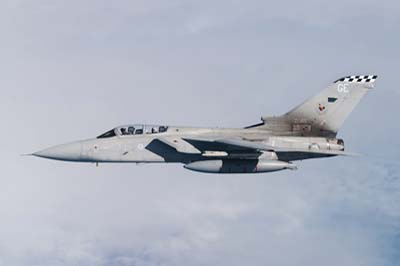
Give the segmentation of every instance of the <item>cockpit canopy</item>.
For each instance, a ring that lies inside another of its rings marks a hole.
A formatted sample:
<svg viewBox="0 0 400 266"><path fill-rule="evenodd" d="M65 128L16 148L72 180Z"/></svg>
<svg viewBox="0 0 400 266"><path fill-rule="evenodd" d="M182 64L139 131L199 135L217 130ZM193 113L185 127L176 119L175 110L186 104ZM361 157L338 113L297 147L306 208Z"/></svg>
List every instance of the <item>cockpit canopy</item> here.
<svg viewBox="0 0 400 266"><path fill-rule="evenodd" d="M108 138L116 136L137 135L148 134L152 134L163 133L167 131L169 127L165 126L155 125L150 125L137 124L133 125L129 125L117 127L97 137L98 138Z"/></svg>

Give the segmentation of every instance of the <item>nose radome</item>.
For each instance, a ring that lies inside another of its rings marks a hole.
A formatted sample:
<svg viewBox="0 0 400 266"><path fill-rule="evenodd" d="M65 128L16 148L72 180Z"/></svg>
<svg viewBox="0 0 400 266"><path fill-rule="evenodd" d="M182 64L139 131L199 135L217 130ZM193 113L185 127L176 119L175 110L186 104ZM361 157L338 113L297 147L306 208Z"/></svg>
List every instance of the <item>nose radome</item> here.
<svg viewBox="0 0 400 266"><path fill-rule="evenodd" d="M33 153L32 155L39 157L58 160L71 161L79 161L81 158L81 146L82 146L80 142L74 142L76 143L71 143L59 145L57 146L51 147L47 149Z"/></svg>

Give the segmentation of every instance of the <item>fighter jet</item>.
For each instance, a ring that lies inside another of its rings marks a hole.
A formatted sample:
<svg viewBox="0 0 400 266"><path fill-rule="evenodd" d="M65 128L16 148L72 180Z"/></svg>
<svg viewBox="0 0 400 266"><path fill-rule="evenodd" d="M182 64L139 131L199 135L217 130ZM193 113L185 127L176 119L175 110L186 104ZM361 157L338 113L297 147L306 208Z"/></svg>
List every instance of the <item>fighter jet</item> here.
<svg viewBox="0 0 400 266"><path fill-rule="evenodd" d="M338 131L347 117L367 92L374 87L377 75L363 75L361 76L349 76L338 79L323 91L281 116L266 116L261 118L261 123L241 128L204 128L135 124L116 127L92 139L78 141L49 148L32 154L38 157L65 161L95 163L182 163L186 169L206 173L259 173L279 171L287 169L294 170L298 168L293 162L299 160L337 156L353 155L344 151L344 141L337 137Z"/></svg>

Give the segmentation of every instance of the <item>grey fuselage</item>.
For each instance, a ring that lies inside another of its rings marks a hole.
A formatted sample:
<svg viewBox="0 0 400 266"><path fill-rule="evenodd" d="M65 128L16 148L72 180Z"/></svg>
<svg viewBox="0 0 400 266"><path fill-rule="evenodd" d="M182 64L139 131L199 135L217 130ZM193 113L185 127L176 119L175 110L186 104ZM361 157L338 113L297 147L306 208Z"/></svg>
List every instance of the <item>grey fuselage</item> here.
<svg viewBox="0 0 400 266"><path fill-rule="evenodd" d="M318 149L319 150L343 150L344 146L338 143L337 139L321 137L281 136L276 135L263 129L251 128L236 129L226 128L202 128L180 127L168 127L167 131L160 133L147 133L127 135L117 134L111 137L97 138L79 141L56 146L34 153L33 155L46 158L59 160L81 162L96 162L119 163L123 162L140 163L162 163L166 162L175 163L182 163L186 164L195 161L218 159L258 159L261 157L270 157L276 155L265 152L253 153L249 154L241 150L231 149L228 154L223 153L218 145L209 146L203 147L197 143L191 143L189 139L199 139L211 141L221 139L229 139L238 138L247 140L260 142L273 147L306 150ZM290 161L321 157L328 157L329 155L317 155L310 153L290 153L286 152L279 155L279 160L284 161Z"/></svg>

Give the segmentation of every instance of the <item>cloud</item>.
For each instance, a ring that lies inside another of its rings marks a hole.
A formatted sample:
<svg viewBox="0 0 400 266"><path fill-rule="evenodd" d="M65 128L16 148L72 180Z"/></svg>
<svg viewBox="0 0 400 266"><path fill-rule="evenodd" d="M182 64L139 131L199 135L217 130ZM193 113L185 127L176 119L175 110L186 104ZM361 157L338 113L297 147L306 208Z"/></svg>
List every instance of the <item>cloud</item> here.
<svg viewBox="0 0 400 266"><path fill-rule="evenodd" d="M100 166L100 170L64 165L64 169L70 168L67 178L42 177L40 182L30 183L25 174L13 181L21 191L20 182L28 182L23 200L2 208L3 226L0 232L2 239L1 251L4 265L71 265L168 265L241 264L245 261L257 265L271 264L290 265L303 265L311 262L332 265L395 265L399 212L397 205L399 180L397 170L388 175L383 169L397 169L396 164L378 164L371 168L372 161L349 162L343 159L333 172L325 172L326 167L332 166L331 161L304 163L302 171L252 176L212 176L182 173L180 168L170 168L168 176L153 175L164 168L155 169L146 166L140 168L109 166ZM43 163L32 175L42 172ZM54 172L60 166L52 166Z"/></svg>

